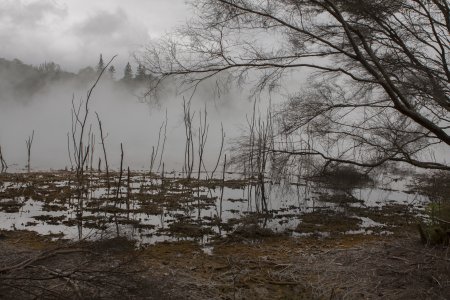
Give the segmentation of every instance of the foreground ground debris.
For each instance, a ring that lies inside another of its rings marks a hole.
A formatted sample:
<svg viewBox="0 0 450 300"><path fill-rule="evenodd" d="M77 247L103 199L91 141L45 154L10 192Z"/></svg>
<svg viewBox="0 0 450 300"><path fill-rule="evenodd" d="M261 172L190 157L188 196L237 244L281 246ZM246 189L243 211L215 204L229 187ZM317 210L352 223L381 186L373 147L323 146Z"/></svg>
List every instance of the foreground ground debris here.
<svg viewBox="0 0 450 300"><path fill-rule="evenodd" d="M133 174L119 190L106 191L103 174L90 174L81 192L70 172L53 173L5 174L0 178L0 211L3 221L14 225L0 231L0 298L5 299L379 299L446 299L450 292L450 262L447 245L421 244L417 224L421 222L430 226L429 203L446 203L447 196L437 193L429 181L421 181L406 192L339 183L344 188L328 187L332 182L328 179L325 186L301 183L289 186L288 194L274 193L278 204L291 195L299 196L275 208L259 209L262 198L244 198L252 187L253 181L230 180L225 183L217 181L202 182L177 178L156 178ZM385 196L384 200L364 199L373 194ZM219 198L225 185L229 194L223 199ZM421 194L427 194L432 202L426 203ZM33 230L49 231L38 235ZM268 186L268 194L276 187ZM152 224L146 219L160 222ZM112 174L111 183L117 180Z"/></svg>
<svg viewBox="0 0 450 300"><path fill-rule="evenodd" d="M115 239L93 242L50 241L50 238L23 231L2 231L1 235L0 280L0 298L5 299L214 299L444 299L450 294L450 261L447 249L442 247L428 247L421 244L416 235L382 237L361 235L332 237L319 239L315 238L270 237L250 242L224 242L212 244L206 249L194 242L160 243L141 249L136 249L133 242L122 239Z"/></svg>

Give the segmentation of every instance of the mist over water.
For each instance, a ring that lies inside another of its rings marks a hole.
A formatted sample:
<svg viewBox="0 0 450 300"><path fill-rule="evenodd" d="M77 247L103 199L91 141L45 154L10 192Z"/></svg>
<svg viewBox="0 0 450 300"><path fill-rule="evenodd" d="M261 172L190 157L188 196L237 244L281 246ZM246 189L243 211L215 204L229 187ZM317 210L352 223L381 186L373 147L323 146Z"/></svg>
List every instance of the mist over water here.
<svg viewBox="0 0 450 300"><path fill-rule="evenodd" d="M96 168L99 156L104 161L100 141L100 134L95 114L96 111L101 118L105 139L106 149L110 166L116 170L120 166L120 143L123 143L124 153L124 166L136 170L149 169L152 146L157 147L159 130L167 115L167 138L162 160L166 171L181 171L184 159L185 135L183 116L183 96L171 91L167 92L155 103L144 103L128 89L119 87L110 81L102 79L94 91L89 104L89 115L86 130L91 126L96 139L94 157L94 164ZM72 96L77 107L81 98L85 102L87 88L81 88L74 82L66 81L51 84L24 103L11 98L0 102L0 141L5 159L9 166L8 172L24 170L27 162L26 139L35 131L31 154L31 170L42 170L70 168L67 140L67 135L71 132L72 120ZM204 159L207 169L213 168L216 163L221 143L221 122L226 135L226 146L230 139L239 135L246 122L246 116L252 112L253 104L246 94L231 91L217 98L207 89L201 89L192 97L191 110L194 115L193 129L195 146L197 152L199 112L206 107L209 127ZM267 105L263 99L257 104L263 107ZM160 150L162 145L163 137L161 135ZM190 94L183 95L189 99ZM159 155L155 162L159 163Z"/></svg>

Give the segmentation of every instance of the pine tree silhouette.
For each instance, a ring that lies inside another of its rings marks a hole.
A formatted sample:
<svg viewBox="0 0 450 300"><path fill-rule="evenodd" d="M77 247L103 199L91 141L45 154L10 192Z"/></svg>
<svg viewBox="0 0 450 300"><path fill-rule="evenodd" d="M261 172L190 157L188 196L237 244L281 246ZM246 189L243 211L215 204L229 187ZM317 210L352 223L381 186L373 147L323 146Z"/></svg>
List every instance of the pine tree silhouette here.
<svg viewBox="0 0 450 300"><path fill-rule="evenodd" d="M132 69L130 63L128 62L126 66L124 71L124 75L123 80L127 82L130 82L133 78Z"/></svg>
<svg viewBox="0 0 450 300"><path fill-rule="evenodd" d="M100 58L97 66L97 73L100 73L104 68L104 62L102 56L102 54L100 54Z"/></svg>

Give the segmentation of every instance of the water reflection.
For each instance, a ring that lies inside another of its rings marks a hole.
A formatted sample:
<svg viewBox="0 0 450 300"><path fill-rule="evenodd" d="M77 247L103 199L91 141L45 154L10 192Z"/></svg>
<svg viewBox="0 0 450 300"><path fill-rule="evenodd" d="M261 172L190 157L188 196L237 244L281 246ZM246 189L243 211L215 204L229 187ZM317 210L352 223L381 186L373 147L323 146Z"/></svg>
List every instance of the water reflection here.
<svg viewBox="0 0 450 300"><path fill-rule="evenodd" d="M428 200L425 196L384 187L362 186L349 189L338 189L319 182L308 181L272 183L266 182L263 190L258 181L237 179L230 175L226 180L189 180L177 177L173 173L162 178L136 173L132 174L118 186L118 178L113 176L111 188L106 187L106 178L101 174L89 173L89 184L80 188L67 172L52 174L12 175L4 177L0 187L0 228L5 229L23 229L36 231L42 234L51 234L70 239L96 239L115 236L125 236L146 244L162 241L192 239L205 242L213 238L229 236L237 232L245 235L257 230L257 234L276 233L293 234L325 233L340 228L348 233L375 232L387 231L386 226L392 219L385 217L382 208L392 209L393 214L404 209L413 216ZM308 226L317 221L316 227Z"/></svg>

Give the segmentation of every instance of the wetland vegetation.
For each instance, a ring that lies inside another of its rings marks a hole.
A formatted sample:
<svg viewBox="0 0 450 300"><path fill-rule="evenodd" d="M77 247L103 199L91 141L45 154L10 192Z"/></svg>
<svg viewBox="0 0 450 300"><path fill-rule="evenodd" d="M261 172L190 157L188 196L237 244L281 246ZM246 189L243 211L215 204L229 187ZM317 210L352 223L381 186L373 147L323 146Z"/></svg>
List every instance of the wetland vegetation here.
<svg viewBox="0 0 450 300"><path fill-rule="evenodd" d="M113 298L184 299L187 288L191 299L243 299L251 297L296 299L385 298L405 298L419 294L425 297L440 297L449 291L448 259L443 251L449 242L448 198L450 178L446 171L424 172L409 166L390 163L373 170L329 161L324 166L312 155L293 161L292 154L272 150L280 141L276 134L274 113L261 114L255 102L244 134L233 140L231 148L225 145L225 132L221 125L217 152L210 171L205 164L210 133L207 107L193 113L190 101L183 101L183 119L184 139L177 142L185 147L182 168L179 172L165 170L164 152L167 146L167 115L159 127L157 142L151 152L149 170L137 171L123 164L126 156L121 142L119 170L109 166L111 159L105 141L106 135L100 116L96 113L99 138L97 142L90 110L90 97L102 75L101 72L83 102L72 101L72 125L67 137L67 148L71 167L58 171L35 171L32 167L33 131L26 141L26 168L18 172L8 172L8 165L3 156L0 177L0 238L3 256L0 262L0 295L6 298ZM391 284L405 274L409 274L407 279Z"/></svg>
<svg viewBox="0 0 450 300"><path fill-rule="evenodd" d="M114 56L104 62L101 53L96 68L86 67L77 74L63 71L53 62L34 67L17 60L0 59L0 298L15 299L447 299L450 294L450 167L448 159L450 140L449 4L445 0L359 1L325 0L315 1L191 0L194 18L177 31L150 42L146 48L136 54L136 75L128 61L122 79L115 80ZM99 14L102 24L117 24L105 14ZM219 117L223 111L228 123L242 122L227 128ZM46 154L47 162L42 169L35 159ZM210 96L226 99L208 106ZM126 14L119 9L116 14L126 23ZM59 109L70 111L70 115L53 113ZM35 121L47 123L35 129ZM78 92L67 98L67 90ZM25 122L14 123L17 115Z"/></svg>
<svg viewBox="0 0 450 300"><path fill-rule="evenodd" d="M266 199L262 199L258 179L246 178L243 174L227 173L220 179L188 179L180 174L155 174L131 172L122 179L119 172L104 173L96 171L84 173L85 179L81 195L76 173L67 171L1 174L0 179L1 248L2 252L0 275L2 286L0 293L3 297L40 298L107 298L186 299L186 289L192 299L222 298L227 299L243 299L257 295L261 298L310 299L373 297L377 298L440 297L449 291L447 269L450 263L439 246L431 246L436 240L429 240L426 249L420 242L417 224L434 222L429 208L443 204L437 197L446 197L441 192L448 187L448 178L437 176L406 177L401 173L393 174L387 183L383 174L356 180L351 176L330 180L329 175L282 183L265 182Z"/></svg>

